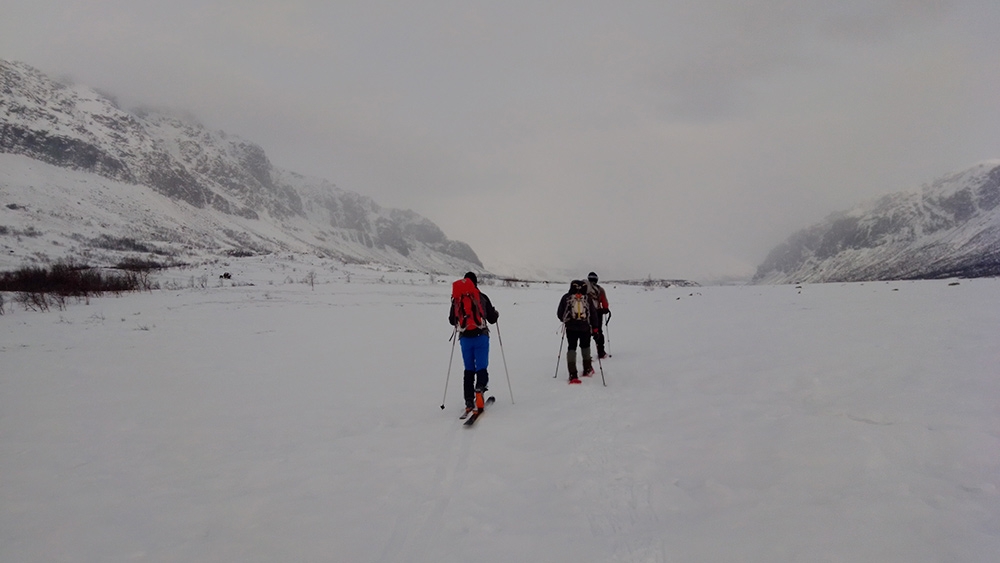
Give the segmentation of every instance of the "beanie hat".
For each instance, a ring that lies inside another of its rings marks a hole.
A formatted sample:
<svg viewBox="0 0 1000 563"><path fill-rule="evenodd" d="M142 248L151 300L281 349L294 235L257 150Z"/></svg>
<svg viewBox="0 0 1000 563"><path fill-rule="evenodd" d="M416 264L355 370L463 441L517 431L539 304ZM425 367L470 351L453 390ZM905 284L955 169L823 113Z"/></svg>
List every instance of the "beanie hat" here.
<svg viewBox="0 0 1000 563"><path fill-rule="evenodd" d="M590 272L588 275L588 280L591 282L596 283L598 280L598 275L594 272Z"/></svg>
<svg viewBox="0 0 1000 563"><path fill-rule="evenodd" d="M477 277L475 273L470 271L465 274L463 277L472 281L474 285L478 286L478 284Z"/></svg>

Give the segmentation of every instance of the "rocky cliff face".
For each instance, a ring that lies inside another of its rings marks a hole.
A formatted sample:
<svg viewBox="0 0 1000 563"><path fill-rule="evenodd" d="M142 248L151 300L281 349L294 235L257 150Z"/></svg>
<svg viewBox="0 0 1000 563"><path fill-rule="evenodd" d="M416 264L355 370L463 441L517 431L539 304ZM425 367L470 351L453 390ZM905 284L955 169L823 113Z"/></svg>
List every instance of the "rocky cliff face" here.
<svg viewBox="0 0 1000 563"><path fill-rule="evenodd" d="M1000 160L980 163L967 170L944 177L916 191L892 194L841 213L834 214L821 223L798 232L773 250L757 270L754 283L825 282L991 276L1000 275Z"/></svg>
<svg viewBox="0 0 1000 563"><path fill-rule="evenodd" d="M194 121L152 112L130 112L122 109L111 99L87 87L61 84L28 65L0 60L0 153L21 155L61 168L92 174L111 181L109 189L130 190L129 197L154 192L177 203L178 209L200 217L189 224L175 218L167 225L132 223L137 233L196 230L200 223L220 231L183 235L202 247L244 253L286 251L314 252L353 262L375 262L440 272L483 267L474 251L465 243L448 239L436 224L410 211L383 208L367 197L341 189L326 180L309 178L273 166L261 146L217 131L211 131ZM7 197L16 199L18 178L8 178ZM157 221L156 217L146 216L143 221Z"/></svg>

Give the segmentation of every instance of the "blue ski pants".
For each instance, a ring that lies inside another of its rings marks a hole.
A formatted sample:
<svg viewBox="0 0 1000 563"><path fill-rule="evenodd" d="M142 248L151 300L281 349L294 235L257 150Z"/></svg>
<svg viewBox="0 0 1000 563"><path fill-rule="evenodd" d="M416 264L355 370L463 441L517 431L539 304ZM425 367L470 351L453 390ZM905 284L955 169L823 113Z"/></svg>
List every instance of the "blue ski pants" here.
<svg viewBox="0 0 1000 563"><path fill-rule="evenodd" d="M475 388L487 388L489 378L488 374L489 338L487 334L471 337L464 337L459 340L461 347L465 370L464 369L463 391L467 406L471 406Z"/></svg>
<svg viewBox="0 0 1000 563"><path fill-rule="evenodd" d="M480 334L482 335L471 337L463 337L459 340L461 347L465 370L474 372L488 368L488 362L490 342L488 334Z"/></svg>

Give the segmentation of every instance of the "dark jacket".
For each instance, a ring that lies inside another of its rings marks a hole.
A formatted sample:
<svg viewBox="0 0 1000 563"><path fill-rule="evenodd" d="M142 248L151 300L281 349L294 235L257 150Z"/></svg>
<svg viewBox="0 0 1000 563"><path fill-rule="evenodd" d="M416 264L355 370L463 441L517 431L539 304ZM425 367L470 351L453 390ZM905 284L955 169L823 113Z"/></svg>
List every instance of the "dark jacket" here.
<svg viewBox="0 0 1000 563"><path fill-rule="evenodd" d="M574 294L573 292L567 292L561 299L557 309L557 316L565 325L567 330L583 332L590 332L592 328L590 323L585 320L567 320L568 309L570 300ZM599 309L595 307L593 302L584 295L584 300L588 308L590 319L599 318Z"/></svg>
<svg viewBox="0 0 1000 563"><path fill-rule="evenodd" d="M499 314L492 304L488 296L484 293L480 292L480 302L482 306L483 316L488 323L493 324L497 323ZM460 332L460 338L467 338L474 337L489 333L488 326L480 329L467 330ZM455 314L453 305L450 310L449 317L449 323L454 326L458 324L458 319Z"/></svg>
<svg viewBox="0 0 1000 563"><path fill-rule="evenodd" d="M604 288L594 282L588 280L585 282L588 296L598 310L598 315L591 317L591 325L595 328L601 328L603 319L603 315L609 313L609 306L606 294Z"/></svg>

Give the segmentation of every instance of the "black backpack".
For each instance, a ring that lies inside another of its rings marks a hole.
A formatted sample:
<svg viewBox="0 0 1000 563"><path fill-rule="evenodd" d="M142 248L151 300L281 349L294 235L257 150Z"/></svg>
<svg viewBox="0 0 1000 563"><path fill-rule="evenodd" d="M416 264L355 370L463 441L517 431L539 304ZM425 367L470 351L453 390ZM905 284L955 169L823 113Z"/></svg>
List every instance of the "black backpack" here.
<svg viewBox="0 0 1000 563"><path fill-rule="evenodd" d="M571 294L567 301L563 321L590 321L590 305L588 296L586 294L586 289L583 283L579 281L574 281L571 285Z"/></svg>

